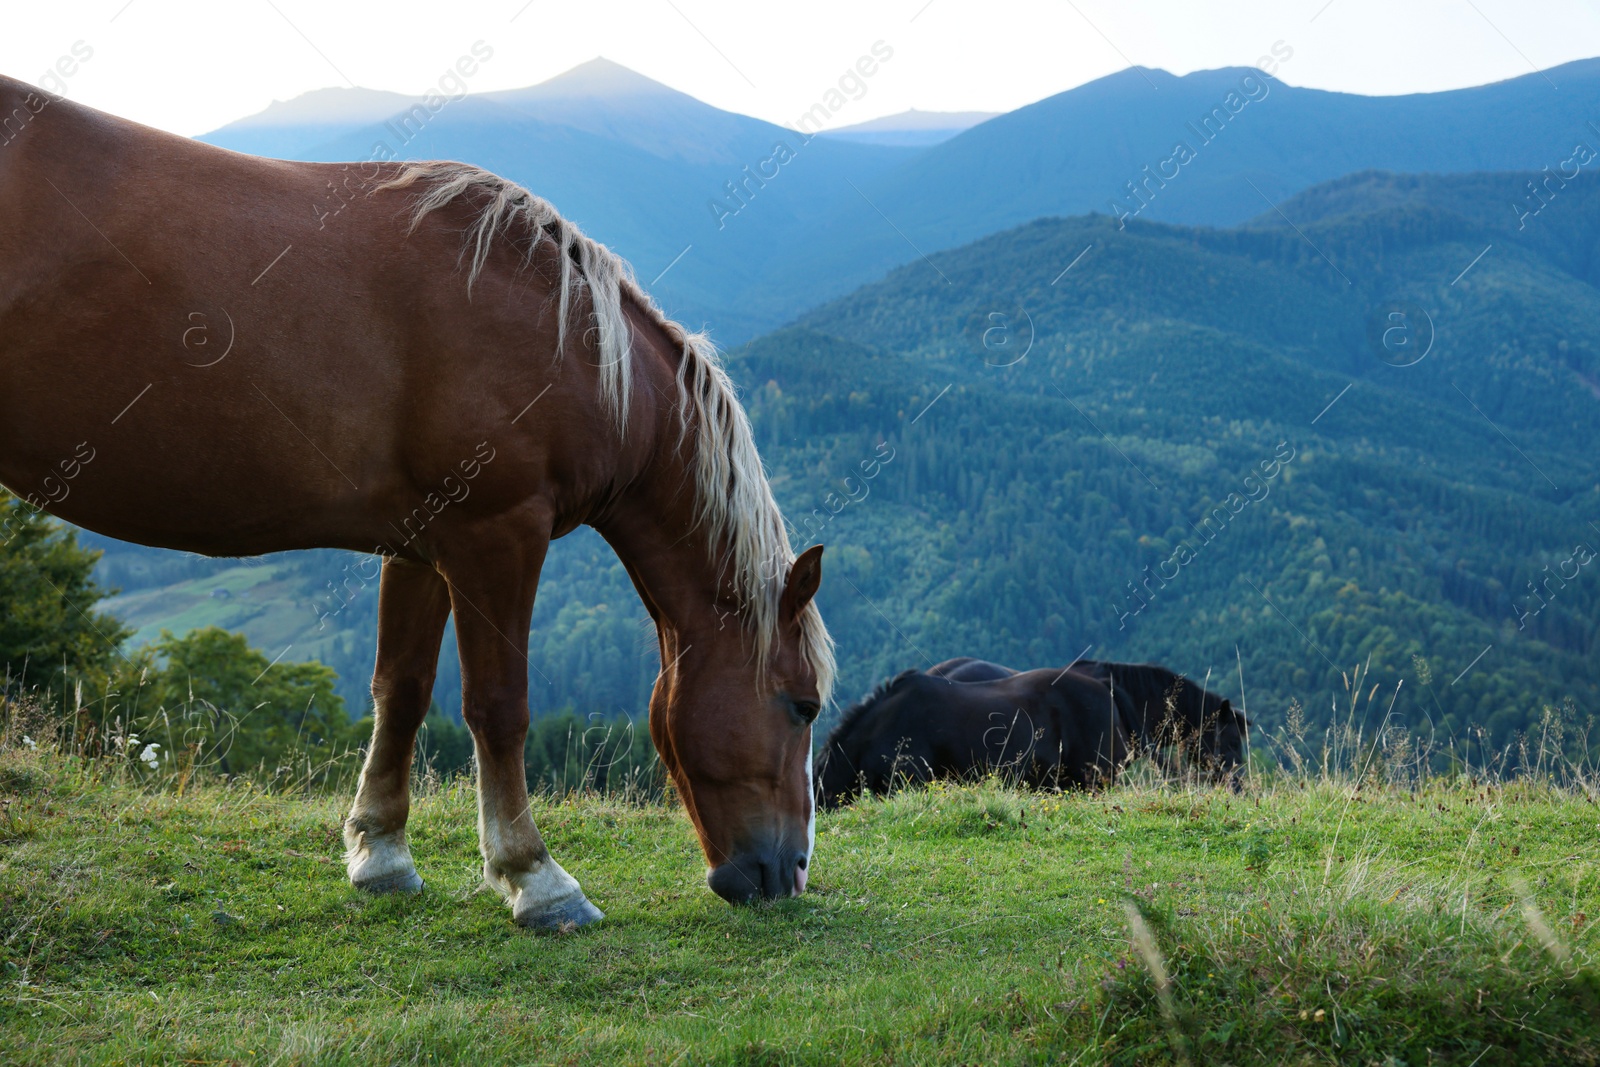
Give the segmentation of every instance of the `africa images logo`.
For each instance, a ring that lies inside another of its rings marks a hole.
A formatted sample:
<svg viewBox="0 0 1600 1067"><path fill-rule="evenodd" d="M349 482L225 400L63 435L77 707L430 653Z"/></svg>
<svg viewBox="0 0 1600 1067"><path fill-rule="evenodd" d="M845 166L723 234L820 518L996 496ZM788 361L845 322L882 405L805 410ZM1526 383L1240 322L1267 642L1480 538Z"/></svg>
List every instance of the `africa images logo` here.
<svg viewBox="0 0 1600 1067"><path fill-rule="evenodd" d="M1435 327L1430 314L1424 309L1411 301L1391 300L1378 305L1368 315L1366 324L1368 345L1381 361L1392 367L1402 368L1416 365L1429 354L1435 339Z"/></svg>

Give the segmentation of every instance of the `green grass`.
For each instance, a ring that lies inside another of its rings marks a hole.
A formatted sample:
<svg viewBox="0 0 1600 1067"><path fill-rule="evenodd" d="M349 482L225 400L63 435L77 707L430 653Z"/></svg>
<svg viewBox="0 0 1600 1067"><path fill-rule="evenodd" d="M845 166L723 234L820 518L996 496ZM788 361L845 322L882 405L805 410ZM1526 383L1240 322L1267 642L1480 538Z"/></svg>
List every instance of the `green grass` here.
<svg viewBox="0 0 1600 1067"><path fill-rule="evenodd" d="M241 784L172 788L56 755L0 749L0 1062L383 1063L1191 1063L1512 1064L1600 1062L1600 812L1593 794L1532 784L1434 783L1416 792L1287 781L1241 794L1132 785L1097 795L1035 796L986 785L906 793L821 818L810 893L795 901L733 909L704 889L702 860L681 811L592 797L536 800L536 816L554 852L608 915L606 923L564 937L517 930L497 898L481 889L470 787L447 783L416 802L411 839L428 890L414 898L368 898L347 888L338 856L343 796L279 797Z"/></svg>

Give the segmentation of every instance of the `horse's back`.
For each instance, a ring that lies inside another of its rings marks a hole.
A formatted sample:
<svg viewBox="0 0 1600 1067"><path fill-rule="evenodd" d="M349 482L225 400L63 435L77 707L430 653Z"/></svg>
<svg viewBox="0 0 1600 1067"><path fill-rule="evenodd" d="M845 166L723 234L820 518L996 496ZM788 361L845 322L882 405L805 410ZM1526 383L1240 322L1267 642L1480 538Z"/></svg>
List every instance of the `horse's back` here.
<svg viewBox="0 0 1600 1067"><path fill-rule="evenodd" d="M399 164L322 164L261 159L152 130L54 99L6 149L0 176L0 216L16 222L0 229L0 318L7 326L0 362L0 481L25 492L67 460L77 460L70 490L41 503L63 518L121 539L215 554L241 554L318 545L415 554L413 536L429 539L473 514L502 514L552 480L585 488L602 477L620 444L596 401L592 360L552 360L556 335L548 265L526 263L527 241L495 240L470 296L459 263L464 233L481 204L449 203L408 229L416 191L379 189L401 173ZM0 107L26 87L0 80ZM572 330L567 344L583 347L587 331Z"/></svg>
<svg viewBox="0 0 1600 1067"><path fill-rule="evenodd" d="M995 680L1016 675L1017 671L1003 665L970 657L958 657L936 665L925 673L931 677L941 678L948 682L968 683Z"/></svg>
<svg viewBox="0 0 1600 1067"><path fill-rule="evenodd" d="M1108 688L1088 677L1049 669L1014 672L1000 678L957 684L926 674L904 677L871 710L868 720L858 723L847 755L873 791L884 792L898 778L957 778L993 772L1012 774L1031 785L1089 784L1112 777L1127 752Z"/></svg>

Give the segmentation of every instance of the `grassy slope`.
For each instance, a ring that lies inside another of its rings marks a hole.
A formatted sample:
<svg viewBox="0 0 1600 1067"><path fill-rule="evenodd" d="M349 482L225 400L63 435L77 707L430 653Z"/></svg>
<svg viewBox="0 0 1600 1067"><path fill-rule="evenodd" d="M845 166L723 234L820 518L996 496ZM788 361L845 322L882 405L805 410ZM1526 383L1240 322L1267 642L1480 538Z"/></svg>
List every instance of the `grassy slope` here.
<svg viewBox="0 0 1600 1067"><path fill-rule="evenodd" d="M236 630L249 629L263 647L282 648L282 641L274 646L272 639L285 631L296 637L311 615L292 600L293 592L282 579L281 566L270 564L258 566L241 566L169 585L125 593L103 600L98 607L112 613L136 628L127 645L131 648L158 640L162 628L180 634L209 625ZM211 595L217 590L226 590L229 595L225 600ZM289 620L280 617L293 614L294 631Z"/></svg>
<svg viewBox="0 0 1600 1067"><path fill-rule="evenodd" d="M610 918L574 936L536 936L514 928L500 903L479 888L471 793L459 784L421 798L412 814L413 844L429 889L417 898L369 899L346 888L337 856L342 797L287 798L214 785L187 793L91 778L77 765L11 749L0 763L0 1062L413 1062L797 1063L1130 1062L1219 1062L1592 1063L1600 1060L1599 813L1591 798L1527 786L1484 791L1463 784L1408 791L1284 786L1248 796L1126 787L1100 796L1039 797L982 786L903 795L822 818L811 894L771 906L731 909L704 890L698 851L681 812L594 799L536 801L536 814L553 848ZM1129 935L1128 904L1141 908L1171 977L1170 1015Z"/></svg>

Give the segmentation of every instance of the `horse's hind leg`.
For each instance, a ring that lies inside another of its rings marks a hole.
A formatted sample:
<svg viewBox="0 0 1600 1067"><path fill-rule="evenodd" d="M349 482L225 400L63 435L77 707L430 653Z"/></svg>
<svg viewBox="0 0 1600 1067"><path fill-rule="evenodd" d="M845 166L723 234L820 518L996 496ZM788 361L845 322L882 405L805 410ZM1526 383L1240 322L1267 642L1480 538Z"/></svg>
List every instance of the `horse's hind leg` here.
<svg viewBox="0 0 1600 1067"><path fill-rule="evenodd" d="M478 769L479 830L485 880L510 903L517 924L544 929L570 929L605 917L586 899L578 882L551 857L531 816L523 750L529 724L527 645L535 591L548 542L549 525L502 520L497 529L478 533L470 550L441 560L440 568L449 583L463 674L463 716L473 735Z"/></svg>
<svg viewBox="0 0 1600 1067"><path fill-rule="evenodd" d="M409 780L415 735L426 714L431 697L441 639L450 608L447 584L433 568L392 558L383 563L379 599L379 632L373 684L375 725L372 741L344 830L347 868L352 885L375 892L417 891L422 888L406 843L405 828L409 812Z"/></svg>

